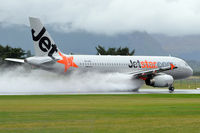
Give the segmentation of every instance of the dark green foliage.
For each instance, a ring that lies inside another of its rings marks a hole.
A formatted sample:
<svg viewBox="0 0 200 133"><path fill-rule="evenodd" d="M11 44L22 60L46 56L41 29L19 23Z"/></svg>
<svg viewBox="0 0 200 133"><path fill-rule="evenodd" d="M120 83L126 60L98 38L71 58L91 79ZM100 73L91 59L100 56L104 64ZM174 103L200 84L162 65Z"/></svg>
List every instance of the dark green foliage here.
<svg viewBox="0 0 200 133"><path fill-rule="evenodd" d="M98 44L98 48L97 46L96 49L98 53L96 54L107 55L107 52L104 47L103 47L99 45Z"/></svg>
<svg viewBox="0 0 200 133"><path fill-rule="evenodd" d="M7 45L5 46L0 45L0 58L4 59L7 58L23 58L25 55L26 54L24 50L20 48L13 48Z"/></svg>
<svg viewBox="0 0 200 133"><path fill-rule="evenodd" d="M96 46L97 54L106 55L134 55L135 51L135 49L134 49L130 52L129 48L128 47L120 48L122 47L116 48L108 48L107 50L103 47L99 45L98 46L97 48Z"/></svg>

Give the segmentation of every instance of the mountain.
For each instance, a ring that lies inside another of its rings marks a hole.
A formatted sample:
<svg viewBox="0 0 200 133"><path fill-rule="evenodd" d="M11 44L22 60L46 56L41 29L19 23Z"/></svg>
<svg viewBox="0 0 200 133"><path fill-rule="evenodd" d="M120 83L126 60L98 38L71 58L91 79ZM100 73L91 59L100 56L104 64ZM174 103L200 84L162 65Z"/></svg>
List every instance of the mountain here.
<svg viewBox="0 0 200 133"><path fill-rule="evenodd" d="M195 60L200 61L200 35L196 35L178 36L171 36L160 34L152 34L151 36L155 39L160 43L162 48L169 53L170 53L174 56L182 57L183 58L187 60Z"/></svg>
<svg viewBox="0 0 200 133"><path fill-rule="evenodd" d="M131 49L135 49L137 55L167 55L167 54L162 48L160 44L146 32L136 32L128 34L121 34L113 36L108 36L104 35L94 34L83 32L63 33L58 33L51 31L52 36L56 39L55 40L64 51L81 54L96 54L95 46L101 45L107 48L110 47L118 47L122 46L123 47L127 46Z"/></svg>
<svg viewBox="0 0 200 133"><path fill-rule="evenodd" d="M191 60L186 62L190 65L188 66L191 66L195 74L196 72L200 72L200 61L197 61ZM200 73L199 73L199 74L200 74Z"/></svg>
<svg viewBox="0 0 200 133"><path fill-rule="evenodd" d="M47 28L52 37L55 41L60 49L65 53L84 54L96 54L95 46L101 45L106 48L111 47L117 47L121 46L123 47L128 46L131 50L135 49L137 55L167 55L171 54L172 56L176 56L188 60L193 60L200 61L200 35L180 36L169 36L161 34L150 34L146 32L135 32L123 34L119 34L111 36L100 34L95 34L82 31L79 31L66 33L53 30L53 28L47 25ZM19 47L28 50L34 51L33 44L30 31L30 28L24 25L14 25L6 27L0 24L0 44L6 45L7 43L13 47Z"/></svg>
<svg viewBox="0 0 200 133"><path fill-rule="evenodd" d="M80 31L67 33L59 32L54 31L51 27L47 27L48 30L51 35L54 39L58 46L62 51L66 53L85 54L96 54L96 50L95 47L99 45L101 45L105 47L105 48L112 47L117 47L121 46L123 47L127 46L131 49L135 49L137 55L166 55L168 54L164 51L159 42L146 32L136 32L124 34L120 34L112 36L110 36L99 34L94 34L86 32ZM0 26L0 43L5 45L8 44L12 46L13 47L20 47L26 50L31 50L33 53L33 44L29 27L23 26L15 25L10 27L6 27Z"/></svg>
<svg viewBox="0 0 200 133"><path fill-rule="evenodd" d="M13 47L19 47L26 50L33 50L33 43L31 38L30 29L27 27L26 26L14 25L8 27L2 26L0 23L0 44L5 45L9 45Z"/></svg>

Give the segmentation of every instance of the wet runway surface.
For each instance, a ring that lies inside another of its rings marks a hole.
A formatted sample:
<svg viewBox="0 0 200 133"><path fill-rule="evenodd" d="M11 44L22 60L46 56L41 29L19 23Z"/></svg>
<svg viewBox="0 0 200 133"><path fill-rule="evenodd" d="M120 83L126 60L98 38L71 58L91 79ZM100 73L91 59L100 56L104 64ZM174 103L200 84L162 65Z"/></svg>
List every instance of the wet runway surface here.
<svg viewBox="0 0 200 133"><path fill-rule="evenodd" d="M139 92L135 93L136 94L169 94L169 90L167 89L140 89ZM194 89L177 89L172 93L175 94L200 94L200 90Z"/></svg>
<svg viewBox="0 0 200 133"><path fill-rule="evenodd" d="M16 92L0 92L0 95L54 95L58 94L63 95L68 94L72 95L81 94L169 94L169 93L168 89L140 89L140 90L136 92L128 91L108 91L104 92L106 91L98 92L95 91L91 92L83 92L79 91L73 92L18 92L20 91ZM171 94L200 94L200 89L177 89Z"/></svg>

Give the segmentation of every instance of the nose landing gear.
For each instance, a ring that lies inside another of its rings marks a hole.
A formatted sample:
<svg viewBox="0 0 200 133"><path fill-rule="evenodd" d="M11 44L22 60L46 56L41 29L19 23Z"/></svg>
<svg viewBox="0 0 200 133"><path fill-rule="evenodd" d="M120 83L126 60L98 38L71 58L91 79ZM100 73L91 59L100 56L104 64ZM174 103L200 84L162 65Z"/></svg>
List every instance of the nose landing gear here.
<svg viewBox="0 0 200 133"><path fill-rule="evenodd" d="M174 88L172 84L170 87L169 85L169 93L173 93L175 88Z"/></svg>

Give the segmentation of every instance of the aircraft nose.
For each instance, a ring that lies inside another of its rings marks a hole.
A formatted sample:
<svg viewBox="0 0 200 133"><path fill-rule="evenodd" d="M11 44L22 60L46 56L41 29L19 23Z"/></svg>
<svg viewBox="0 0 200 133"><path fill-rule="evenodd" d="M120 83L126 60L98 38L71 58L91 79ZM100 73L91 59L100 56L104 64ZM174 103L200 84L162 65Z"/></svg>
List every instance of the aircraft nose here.
<svg viewBox="0 0 200 133"><path fill-rule="evenodd" d="M186 70L188 77L189 77L193 75L193 69L189 66L188 65L187 72Z"/></svg>

